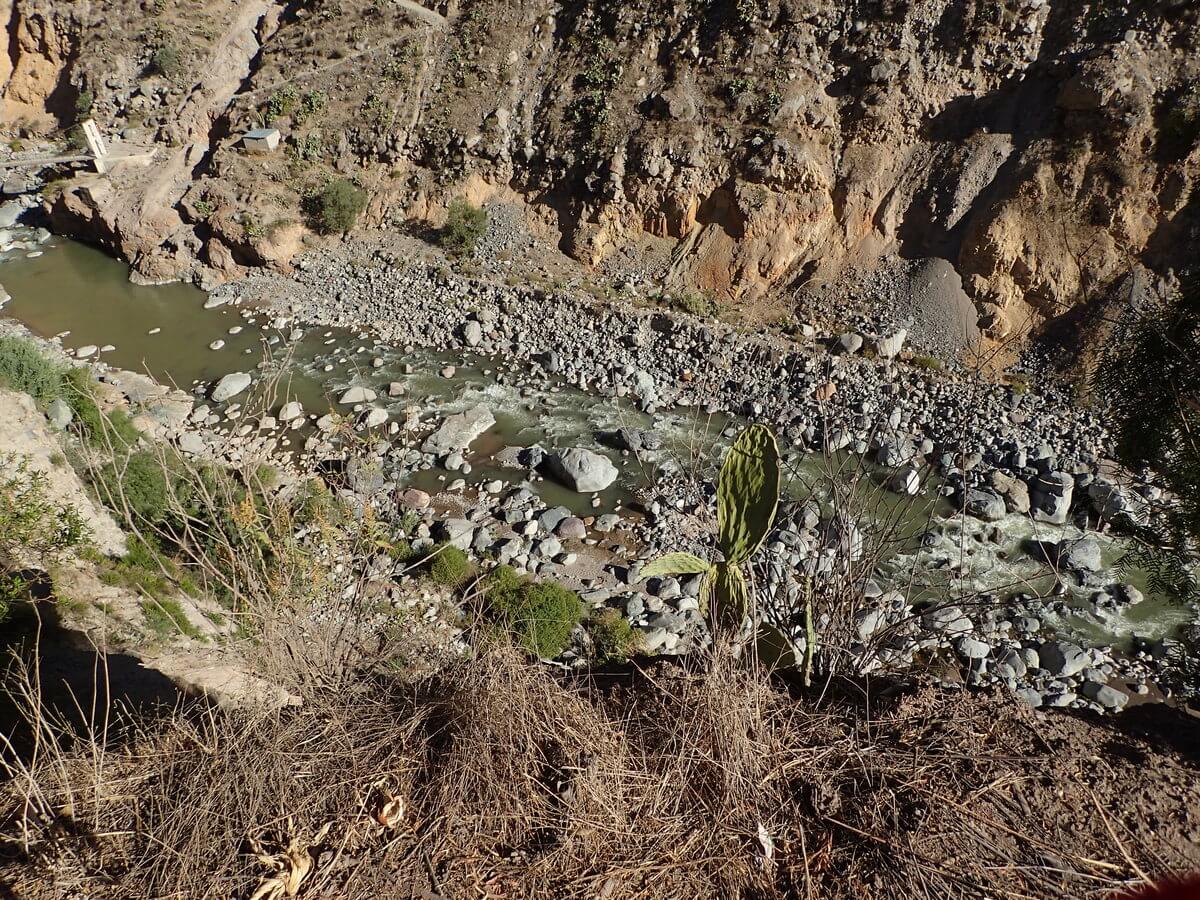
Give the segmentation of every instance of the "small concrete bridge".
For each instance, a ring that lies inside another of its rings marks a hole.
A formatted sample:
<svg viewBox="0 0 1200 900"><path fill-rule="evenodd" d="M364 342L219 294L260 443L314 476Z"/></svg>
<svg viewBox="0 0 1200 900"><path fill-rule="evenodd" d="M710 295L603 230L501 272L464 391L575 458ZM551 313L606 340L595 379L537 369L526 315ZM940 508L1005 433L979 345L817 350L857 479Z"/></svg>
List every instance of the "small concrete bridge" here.
<svg viewBox="0 0 1200 900"><path fill-rule="evenodd" d="M0 161L0 170L19 168L40 168L61 163L78 162L91 162L98 174L106 174L111 163L132 160L147 162L153 157L153 150L124 144L116 145L116 151L109 148L92 119L88 119L81 126L89 152L49 156L23 157Z"/></svg>

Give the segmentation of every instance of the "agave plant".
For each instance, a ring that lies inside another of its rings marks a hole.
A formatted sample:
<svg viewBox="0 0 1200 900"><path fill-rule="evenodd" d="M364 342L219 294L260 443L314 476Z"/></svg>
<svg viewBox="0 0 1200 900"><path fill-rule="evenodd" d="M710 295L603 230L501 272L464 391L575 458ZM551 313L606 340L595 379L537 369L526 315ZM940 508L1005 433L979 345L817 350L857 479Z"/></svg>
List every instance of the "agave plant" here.
<svg viewBox="0 0 1200 900"><path fill-rule="evenodd" d="M749 591L742 568L760 548L771 528L779 501L780 485L780 466L778 446L774 434L765 426L756 424L743 429L725 456L718 479L717 492L718 544L722 560L709 562L691 553L681 552L667 554L645 567L641 572L645 578L703 574L701 593L715 622L739 631L749 613Z"/></svg>

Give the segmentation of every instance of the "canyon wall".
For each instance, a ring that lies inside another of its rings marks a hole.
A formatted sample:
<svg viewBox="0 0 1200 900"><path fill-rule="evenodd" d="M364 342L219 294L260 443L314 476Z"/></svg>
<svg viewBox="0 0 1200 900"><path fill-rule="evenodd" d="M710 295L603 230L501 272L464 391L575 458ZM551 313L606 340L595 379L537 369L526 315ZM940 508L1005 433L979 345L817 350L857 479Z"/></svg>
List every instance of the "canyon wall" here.
<svg viewBox="0 0 1200 900"><path fill-rule="evenodd" d="M457 0L425 6L448 19L414 15L410 4L354 0L258 3L95 0L70 4L14 0L0 4L10 23L9 59L0 65L9 127L32 109L66 124L80 95L103 128L159 144L168 171L66 190L54 208L58 222L110 245L150 277L226 277L249 265L284 265L297 240L301 194L328 176L352 176L372 197L363 227L437 218L450 196L520 196L571 256L590 266L651 234L676 242L668 273L676 286L744 304L889 257L950 259L991 337L1050 322L1103 296L1131 268L1165 273L1195 258L1200 204L1200 8L1187 0L1056 2L1052 0L634 0L619 5L601 0ZM235 141L243 129L268 122L282 127L288 148L271 161L248 158ZM146 76L157 47L178 48L180 72Z"/></svg>

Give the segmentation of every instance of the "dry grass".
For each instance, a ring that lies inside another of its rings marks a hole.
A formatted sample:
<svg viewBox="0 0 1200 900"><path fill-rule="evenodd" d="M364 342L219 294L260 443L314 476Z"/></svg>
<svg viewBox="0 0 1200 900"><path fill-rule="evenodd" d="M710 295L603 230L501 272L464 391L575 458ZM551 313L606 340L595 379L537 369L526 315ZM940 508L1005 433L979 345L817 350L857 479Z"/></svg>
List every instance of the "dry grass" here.
<svg viewBox="0 0 1200 900"><path fill-rule="evenodd" d="M45 722L44 753L31 769L8 756L10 777L0 807L0 832L9 851L0 874L21 896L216 897L286 896L289 874L301 896L374 897L730 898L1099 897L1151 874L1197 865L1196 828L1162 827L1181 780L1195 772L1171 756L1081 770L1105 734L1064 717L1049 726L1002 700L920 694L871 704L833 688L824 701L798 700L720 651L703 674L666 667L621 676L565 678L502 647L494 647L416 684L364 678L351 689L312 693L303 708L273 715L213 712L200 706L121 730L112 723L70 743ZM1138 810L1138 794L1163 797L1164 811Z"/></svg>

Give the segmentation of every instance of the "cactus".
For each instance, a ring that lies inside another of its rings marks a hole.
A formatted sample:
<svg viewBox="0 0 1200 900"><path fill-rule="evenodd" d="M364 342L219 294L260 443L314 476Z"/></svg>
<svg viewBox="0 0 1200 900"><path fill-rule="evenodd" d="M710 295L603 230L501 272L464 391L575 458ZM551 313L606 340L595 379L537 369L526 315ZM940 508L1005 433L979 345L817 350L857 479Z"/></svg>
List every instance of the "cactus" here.
<svg viewBox="0 0 1200 900"><path fill-rule="evenodd" d="M780 486L780 466L777 442L772 432L764 426L755 424L743 430L726 455L718 480L718 545L724 559L711 564L692 554L679 552L667 554L644 568L641 573L647 578L686 574L703 574L702 595L716 621L734 630L740 629L749 611L749 590L741 568L760 548L771 528L778 503Z"/></svg>
<svg viewBox="0 0 1200 900"><path fill-rule="evenodd" d="M727 563L738 564L748 561L763 543L772 525L779 497L780 483L780 467L777 443L772 431L761 425L753 425L742 431L726 456L719 476L717 502L719 545Z"/></svg>

